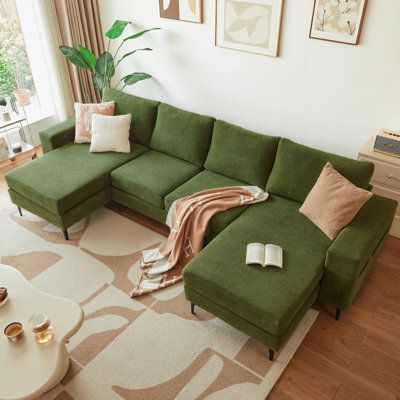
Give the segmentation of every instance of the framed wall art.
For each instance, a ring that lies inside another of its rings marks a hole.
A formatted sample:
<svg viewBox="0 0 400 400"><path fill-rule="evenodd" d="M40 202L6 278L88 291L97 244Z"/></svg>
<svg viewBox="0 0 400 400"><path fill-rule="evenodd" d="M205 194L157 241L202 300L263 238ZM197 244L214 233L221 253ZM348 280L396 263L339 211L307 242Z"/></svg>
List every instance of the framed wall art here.
<svg viewBox="0 0 400 400"><path fill-rule="evenodd" d="M215 42L217 46L271 56L277 57L278 53L283 0L216 0L216 35Z"/></svg>
<svg viewBox="0 0 400 400"><path fill-rule="evenodd" d="M314 6L310 31L310 38L320 39L325 40L356 45L359 41L367 0L314 0Z"/></svg>
<svg viewBox="0 0 400 400"><path fill-rule="evenodd" d="M203 23L203 0L159 0L160 17L184 21L199 23Z"/></svg>

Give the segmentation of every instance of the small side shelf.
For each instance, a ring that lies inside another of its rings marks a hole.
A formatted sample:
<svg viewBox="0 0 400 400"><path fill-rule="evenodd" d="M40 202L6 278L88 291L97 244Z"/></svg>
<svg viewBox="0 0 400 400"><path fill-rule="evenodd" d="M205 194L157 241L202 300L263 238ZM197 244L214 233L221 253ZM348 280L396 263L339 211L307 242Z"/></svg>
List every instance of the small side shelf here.
<svg viewBox="0 0 400 400"><path fill-rule="evenodd" d="M17 106L10 96L6 103L11 105L11 109L9 110L10 120L8 121L4 121L0 120L0 137L3 142L3 149L1 161L8 159L13 162L17 157L30 151L33 151L32 159L37 158L36 149L34 145L31 131L24 106ZM21 146L21 152L14 152L12 149L14 143L19 143ZM14 132L18 129L18 133ZM14 135L14 139L10 138Z"/></svg>
<svg viewBox="0 0 400 400"><path fill-rule="evenodd" d="M1 129L17 124L21 123L26 120L26 118L22 116L15 116L15 115L8 121L1 121L0 119L0 129Z"/></svg>

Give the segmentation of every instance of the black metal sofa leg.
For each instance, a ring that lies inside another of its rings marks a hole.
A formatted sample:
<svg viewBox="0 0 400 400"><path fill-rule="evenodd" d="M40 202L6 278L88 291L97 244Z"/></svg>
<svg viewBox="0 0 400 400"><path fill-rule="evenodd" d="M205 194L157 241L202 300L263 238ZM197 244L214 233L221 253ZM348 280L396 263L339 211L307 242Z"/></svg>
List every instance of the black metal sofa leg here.
<svg viewBox="0 0 400 400"><path fill-rule="evenodd" d="M340 310L337 306L336 309L335 320L338 321L340 317L341 313L341 308Z"/></svg>
<svg viewBox="0 0 400 400"><path fill-rule="evenodd" d="M67 229L63 229L63 233L65 240L69 240L68 230Z"/></svg>
<svg viewBox="0 0 400 400"><path fill-rule="evenodd" d="M274 361L275 352L273 350L269 348L268 350L269 352L269 359L270 361ZM192 302L190 302L191 308L191 313L192 315L196 315L195 312L195 304Z"/></svg>
<svg viewBox="0 0 400 400"><path fill-rule="evenodd" d="M20 206L17 206L19 214L21 217L23 216L22 211Z"/></svg>
<svg viewBox="0 0 400 400"><path fill-rule="evenodd" d="M269 349L269 360L271 361L275 360L274 359L275 352L271 349Z"/></svg>

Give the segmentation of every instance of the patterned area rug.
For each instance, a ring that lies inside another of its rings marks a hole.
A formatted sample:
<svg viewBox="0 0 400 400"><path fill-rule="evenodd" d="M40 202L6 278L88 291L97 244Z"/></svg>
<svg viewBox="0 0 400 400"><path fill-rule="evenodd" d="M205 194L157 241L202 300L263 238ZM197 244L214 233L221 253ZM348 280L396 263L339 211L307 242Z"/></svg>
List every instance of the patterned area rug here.
<svg viewBox="0 0 400 400"><path fill-rule="evenodd" d="M189 303L185 300L182 283L154 294L131 300L127 294L140 273L139 261L141 249L156 247L166 239L162 236L106 208L102 208L70 229L70 241L65 242L59 229L25 211L23 218L15 211L0 211L0 262L16 267L36 286L51 294L72 299L83 307L86 317L81 328L68 345L70 356L70 369L61 384L40 398L46 400L129 399L195 400L239 399L260 400L265 399L316 318L317 311L310 309L286 345L279 353L274 363L267 360L267 348L203 310L197 309L197 316L191 316Z"/></svg>

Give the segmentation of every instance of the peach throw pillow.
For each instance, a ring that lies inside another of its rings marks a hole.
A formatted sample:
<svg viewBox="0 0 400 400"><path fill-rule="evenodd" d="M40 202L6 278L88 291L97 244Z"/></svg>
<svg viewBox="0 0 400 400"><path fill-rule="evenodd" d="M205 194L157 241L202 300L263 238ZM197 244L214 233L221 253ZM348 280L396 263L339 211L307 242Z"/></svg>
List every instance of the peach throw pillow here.
<svg viewBox="0 0 400 400"><path fill-rule="evenodd" d="M92 118L92 114L97 114L110 116L114 116L115 106L114 100L109 102L101 103L75 103L74 105L76 116L76 124L75 139L75 143L90 143L92 134L91 129Z"/></svg>
<svg viewBox="0 0 400 400"><path fill-rule="evenodd" d="M351 222L361 208L373 195L372 193L356 186L349 181L333 168L332 164L328 162L323 169L317 181L305 200L299 211L309 219L332 240L336 238L343 228Z"/></svg>

